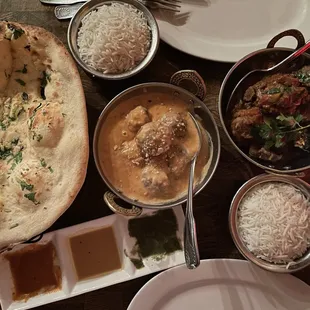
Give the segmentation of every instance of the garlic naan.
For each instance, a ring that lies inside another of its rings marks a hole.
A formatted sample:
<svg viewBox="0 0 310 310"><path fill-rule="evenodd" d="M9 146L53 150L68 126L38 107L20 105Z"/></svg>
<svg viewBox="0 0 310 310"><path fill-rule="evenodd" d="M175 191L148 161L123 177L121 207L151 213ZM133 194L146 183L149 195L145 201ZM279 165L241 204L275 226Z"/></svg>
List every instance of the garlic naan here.
<svg viewBox="0 0 310 310"><path fill-rule="evenodd" d="M85 180L89 152L86 108L83 90L77 69L71 57L61 42L53 35L42 28L8 22L0 22L0 49L1 53L0 62L0 249L9 245L27 240L45 230L70 206Z"/></svg>

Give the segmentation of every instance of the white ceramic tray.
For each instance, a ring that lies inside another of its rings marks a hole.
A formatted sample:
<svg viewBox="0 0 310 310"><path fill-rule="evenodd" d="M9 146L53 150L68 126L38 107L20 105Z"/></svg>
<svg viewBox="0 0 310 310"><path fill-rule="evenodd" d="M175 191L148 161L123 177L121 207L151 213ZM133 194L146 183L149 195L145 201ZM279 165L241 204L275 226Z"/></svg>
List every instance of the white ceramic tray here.
<svg viewBox="0 0 310 310"><path fill-rule="evenodd" d="M130 259L125 255L124 250L129 254L136 240L128 235L128 219L124 217L116 215L109 216L52 232L45 235L37 244L43 244L52 241L56 249L57 255L59 259L62 276L62 289L57 291L32 297L27 301L12 301L13 282L8 261L4 257L5 253L0 256L0 298L2 310L28 309L75 296L81 294L123 282L159 271L179 265L184 263L184 256L183 251L178 251L160 260L150 257L143 260L144 267L140 269L136 269ZM93 229L112 225L114 232L122 264L122 269L116 271L106 275L78 282L69 244L69 239L72 235ZM179 229L177 235L180 240L183 248L183 234L184 216L182 207L177 207L173 209L177 219ZM11 252L16 251L31 245L22 245L16 246ZM153 211L146 211L143 215L155 213Z"/></svg>

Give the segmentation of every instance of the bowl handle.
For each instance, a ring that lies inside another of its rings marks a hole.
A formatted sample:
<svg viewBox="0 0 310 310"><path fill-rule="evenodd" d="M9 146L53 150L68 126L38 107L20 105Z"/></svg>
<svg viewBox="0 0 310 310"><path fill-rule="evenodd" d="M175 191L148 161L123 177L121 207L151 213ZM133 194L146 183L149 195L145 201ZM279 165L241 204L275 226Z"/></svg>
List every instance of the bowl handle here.
<svg viewBox="0 0 310 310"><path fill-rule="evenodd" d="M299 30L295 29L289 29L291 30L286 30L280 33L270 40L270 41L267 46L267 48L274 48L276 43L282 38L287 36L291 36L295 38L297 41L297 45L296 49L298 49L303 46L305 45L305 39L303 35Z"/></svg>
<svg viewBox="0 0 310 310"><path fill-rule="evenodd" d="M170 83L176 86L183 88L188 91L195 95L198 98L203 101L205 99L206 95L206 86L204 81L202 77L196 71L192 70L180 70L173 74L170 80Z"/></svg>
<svg viewBox="0 0 310 310"><path fill-rule="evenodd" d="M128 216L133 217L139 216L142 212L143 211L142 208L141 208L134 206L133 205L131 209L127 209L120 206L115 202L115 199L118 198L116 195L111 192L107 191L104 195L104 200L105 202L112 211L117 214L128 217Z"/></svg>

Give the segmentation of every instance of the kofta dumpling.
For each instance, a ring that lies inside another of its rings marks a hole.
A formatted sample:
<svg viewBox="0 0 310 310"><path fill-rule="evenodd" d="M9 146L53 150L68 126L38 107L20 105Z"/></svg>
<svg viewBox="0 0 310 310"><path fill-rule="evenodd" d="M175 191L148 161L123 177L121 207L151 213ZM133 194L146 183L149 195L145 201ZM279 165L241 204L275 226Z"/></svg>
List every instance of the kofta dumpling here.
<svg viewBox="0 0 310 310"><path fill-rule="evenodd" d="M159 122L151 122L142 126L138 133L136 137L137 144L141 151L142 157L148 158L161 155L169 150L173 140L173 134L171 128Z"/></svg>
<svg viewBox="0 0 310 310"><path fill-rule="evenodd" d="M174 136L179 137L183 137L186 135L187 131L187 123L185 117L180 113L169 112L162 116L162 118L158 121L164 125L169 127L172 131Z"/></svg>
<svg viewBox="0 0 310 310"><path fill-rule="evenodd" d="M137 132L143 125L151 121L150 116L147 109L142 106L137 106L137 107L129 112L126 117L126 121L128 126L128 129L133 132Z"/></svg>
<svg viewBox="0 0 310 310"><path fill-rule="evenodd" d="M126 158L130 160L136 165L140 165L142 164L144 160L142 157L139 147L138 147L135 139L133 140L124 142L121 147L121 154L125 156Z"/></svg>
<svg viewBox="0 0 310 310"><path fill-rule="evenodd" d="M183 173L188 166L189 162L190 162L191 158L187 150L181 146L174 146L171 150L168 155L169 170L172 175L176 177L178 177L183 174Z"/></svg>
<svg viewBox="0 0 310 310"><path fill-rule="evenodd" d="M148 165L143 168L141 176L142 183L149 193L153 194L165 192L168 190L170 183L168 176L164 169L154 165Z"/></svg>

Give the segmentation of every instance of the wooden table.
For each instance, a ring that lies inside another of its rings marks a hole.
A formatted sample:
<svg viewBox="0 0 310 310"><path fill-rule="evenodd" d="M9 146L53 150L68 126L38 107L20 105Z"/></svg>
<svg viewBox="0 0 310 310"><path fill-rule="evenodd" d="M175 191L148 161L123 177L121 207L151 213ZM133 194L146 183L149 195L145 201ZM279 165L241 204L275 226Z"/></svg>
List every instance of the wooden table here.
<svg viewBox="0 0 310 310"><path fill-rule="evenodd" d="M199 72L204 79L207 86L207 96L204 102L212 112L220 129L222 148L220 161L216 172L213 178L206 188L195 199L195 213L201 258L242 258L232 241L228 228L228 210L233 196L240 186L247 180L257 174L257 170L243 159L232 147L225 136L220 124L217 108L220 85L231 65L203 60L182 53L161 42L159 50L155 58L149 67L138 75L126 81L112 82L92 79L80 70L86 97L89 123L90 142L91 144L96 121L103 107L117 94L128 87L139 83L153 81L169 82L170 76L175 72L182 69L193 69ZM92 154L90 156L87 177L85 183L76 200L69 209L49 230L55 230L111 214L110 210L103 201L102 197L106 187L96 169ZM45 306L39 309L110 310L117 310L126 309L131 300L140 288L154 275L150 275L139 279L134 280ZM0 19L15 21L41 26L55 34L66 44L66 37L68 22L60 22L54 16L52 6L42 5L39 0L0 0ZM310 285L310 268L295 274Z"/></svg>

